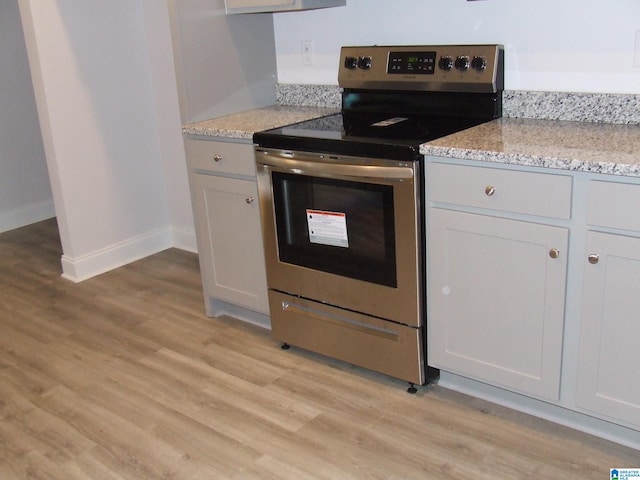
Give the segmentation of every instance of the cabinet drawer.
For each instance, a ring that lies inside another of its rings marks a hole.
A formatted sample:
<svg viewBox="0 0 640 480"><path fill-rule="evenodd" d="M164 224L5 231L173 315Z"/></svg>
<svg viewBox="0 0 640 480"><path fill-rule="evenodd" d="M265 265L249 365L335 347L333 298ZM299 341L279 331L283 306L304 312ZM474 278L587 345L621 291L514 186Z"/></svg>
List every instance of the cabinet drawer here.
<svg viewBox="0 0 640 480"><path fill-rule="evenodd" d="M255 177L256 173L254 151L252 144L245 144L204 140L186 139L185 146L187 161L190 171L209 171L215 173L230 174Z"/></svg>
<svg viewBox="0 0 640 480"><path fill-rule="evenodd" d="M640 185L625 184L613 182L591 181L589 185L588 196L588 221L589 225L640 231Z"/></svg>
<svg viewBox="0 0 640 480"><path fill-rule="evenodd" d="M431 163L427 170L427 194L431 201L474 207L561 219L569 219L571 215L572 178L569 176L526 172L480 167L474 167L437 163Z"/></svg>

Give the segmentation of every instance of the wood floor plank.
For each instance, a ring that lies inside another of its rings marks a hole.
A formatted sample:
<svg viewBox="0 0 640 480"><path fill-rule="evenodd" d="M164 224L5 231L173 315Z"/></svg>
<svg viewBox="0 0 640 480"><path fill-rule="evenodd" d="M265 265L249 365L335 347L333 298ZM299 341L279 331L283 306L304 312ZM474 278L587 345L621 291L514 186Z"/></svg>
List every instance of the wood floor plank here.
<svg viewBox="0 0 640 480"><path fill-rule="evenodd" d="M35 409L25 414L12 416L3 420L0 424L0 430L2 438L10 438L12 448L25 453L37 452L53 462L59 464L74 458L86 450L93 448L95 444L80 434L60 418L40 409Z"/></svg>
<svg viewBox="0 0 640 480"><path fill-rule="evenodd" d="M148 443L153 443L158 439L169 445L179 445L183 453L183 458L193 474L204 475L205 472L209 474L209 478L230 478L245 465L250 464L260 457L262 453L237 443L200 423L196 415L189 416L182 414L177 410L161 404L148 397L121 385L114 381L108 381L102 388L88 390L84 395L87 400L122 418L130 418L134 424L149 435ZM214 452L211 447L212 443L217 446Z"/></svg>
<svg viewBox="0 0 640 480"><path fill-rule="evenodd" d="M154 365L170 376L181 379L187 383L200 385L203 391L211 401L225 402L230 403L237 409L259 417L292 431L296 430L321 413L321 410L303 402L297 401L285 393L269 391L241 378L218 369L199 359L193 359L169 350L162 350L140 362L146 365Z"/></svg>
<svg viewBox="0 0 640 480"><path fill-rule="evenodd" d="M63 478L66 480L84 480L89 479L112 480L127 480L133 478L128 475L120 468L118 463L112 461L112 457L106 454L100 446L96 446L92 450L85 452L59 467L62 472L62 474L56 478Z"/></svg>
<svg viewBox="0 0 640 480"><path fill-rule="evenodd" d="M196 462L199 470L208 472L211 476L208 478L232 478L245 467L254 463L263 455L260 451L233 440L226 436L190 417L182 415L174 415L166 417L154 430L154 436L170 444L180 444L188 456L190 462ZM218 445L214 452L211 447L212 444Z"/></svg>
<svg viewBox="0 0 640 480"><path fill-rule="evenodd" d="M150 441L151 436L130 421L92 402L88 401L80 395L64 387L56 387L44 395L40 407L63 420L80 434L99 445L104 453L113 459L113 464L133 478L149 479L164 478L182 469L184 462L188 460L179 448L157 439Z"/></svg>
<svg viewBox="0 0 640 480"><path fill-rule="evenodd" d="M283 478L293 478L301 480L316 480L322 478L332 478L323 473L323 468L319 471L311 473L302 469L295 467L288 462L279 460L268 455L264 455L253 464L236 475L232 480L279 480Z"/></svg>
<svg viewBox="0 0 640 480"><path fill-rule="evenodd" d="M6 368L0 369L0 389L1 399L3 404L8 401L17 404L27 404L37 398L43 393L56 386L57 382L54 381L32 364L25 365L15 363L15 359L11 357L12 364Z"/></svg>
<svg viewBox="0 0 640 480"><path fill-rule="evenodd" d="M58 465L50 460L40 452L34 450L15 456L10 455L2 457L0 464L0 478L9 480L18 479L41 480L59 480L68 478L65 471Z"/></svg>
<svg viewBox="0 0 640 480"><path fill-rule="evenodd" d="M213 319L205 317L197 255L171 249L76 285L60 278L60 245L55 219L0 234L0 480L39 479L72 480L170 480L253 479L399 480L457 478L473 480L563 478L594 480L609 478L609 467L640 466L639 451L435 386L421 388L415 396L406 394L406 383L296 348L284 352L266 330L225 317Z"/></svg>

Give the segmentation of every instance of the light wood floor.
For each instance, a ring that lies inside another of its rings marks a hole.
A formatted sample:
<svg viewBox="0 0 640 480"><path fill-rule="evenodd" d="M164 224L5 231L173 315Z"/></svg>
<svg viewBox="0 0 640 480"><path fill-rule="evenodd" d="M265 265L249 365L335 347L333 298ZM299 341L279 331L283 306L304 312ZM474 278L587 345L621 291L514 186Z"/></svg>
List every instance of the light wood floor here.
<svg viewBox="0 0 640 480"><path fill-rule="evenodd" d="M60 249L55 221L47 221L0 235L0 479L333 479L609 479L609 467L640 466L640 452L436 387L423 388L414 396L405 393L405 383L295 349L283 352L267 332L230 319L209 319L204 314L196 255L172 249L77 285L60 278Z"/></svg>

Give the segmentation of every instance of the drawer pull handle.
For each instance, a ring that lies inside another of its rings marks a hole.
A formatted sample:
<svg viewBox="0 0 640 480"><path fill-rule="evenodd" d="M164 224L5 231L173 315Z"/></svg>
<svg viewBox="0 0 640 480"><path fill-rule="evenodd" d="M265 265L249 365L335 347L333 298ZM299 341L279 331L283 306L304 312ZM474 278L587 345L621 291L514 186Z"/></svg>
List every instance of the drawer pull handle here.
<svg viewBox="0 0 640 480"><path fill-rule="evenodd" d="M588 259L589 263L594 265L598 263L599 261L599 255L595 254L590 254L588 257Z"/></svg>
<svg viewBox="0 0 640 480"><path fill-rule="evenodd" d="M222 155L218 154L216 154L213 158L214 162L220 162L222 159Z"/></svg>
<svg viewBox="0 0 640 480"><path fill-rule="evenodd" d="M488 196L493 196L495 192L495 187L491 186L487 186L485 189L485 194Z"/></svg>
<svg viewBox="0 0 640 480"><path fill-rule="evenodd" d="M559 250L555 248L551 248L549 252L549 256L554 259L558 258L560 254Z"/></svg>
<svg viewBox="0 0 640 480"><path fill-rule="evenodd" d="M246 198L245 201L248 204L253 204L255 199L254 198L253 196L250 196Z"/></svg>
<svg viewBox="0 0 640 480"><path fill-rule="evenodd" d="M353 330L358 332L376 336L386 340L400 342L399 333L390 329L366 324L358 321L340 317L336 315L332 315L306 306L293 304L283 300L282 305L282 310L290 314L301 316L337 326L346 329Z"/></svg>

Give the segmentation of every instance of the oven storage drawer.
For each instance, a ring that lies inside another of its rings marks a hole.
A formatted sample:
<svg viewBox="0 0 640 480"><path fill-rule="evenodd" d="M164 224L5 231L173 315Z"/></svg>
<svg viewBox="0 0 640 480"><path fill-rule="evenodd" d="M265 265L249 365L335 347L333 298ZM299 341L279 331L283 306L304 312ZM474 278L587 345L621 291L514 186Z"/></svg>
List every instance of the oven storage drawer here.
<svg viewBox="0 0 640 480"><path fill-rule="evenodd" d="M422 328L415 328L371 317L276 291L269 290L269 298L271 318L272 336L280 341L416 384L424 384L425 380Z"/></svg>
<svg viewBox="0 0 640 480"><path fill-rule="evenodd" d="M565 175L539 173L438 163L431 163L428 168L427 177L429 197L432 202L448 203L457 205L561 219L570 219L571 211L572 177Z"/></svg>
<svg viewBox="0 0 640 480"><path fill-rule="evenodd" d="M217 174L226 174L252 177L256 177L255 159L252 145L227 142L190 139L186 139L185 146L189 170L193 172L211 172Z"/></svg>

